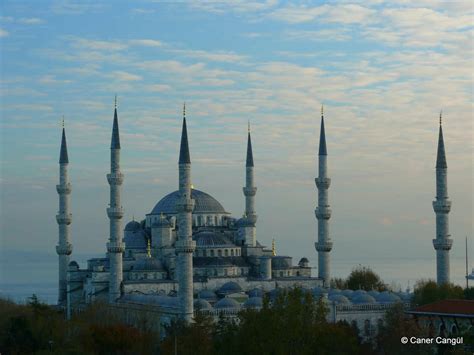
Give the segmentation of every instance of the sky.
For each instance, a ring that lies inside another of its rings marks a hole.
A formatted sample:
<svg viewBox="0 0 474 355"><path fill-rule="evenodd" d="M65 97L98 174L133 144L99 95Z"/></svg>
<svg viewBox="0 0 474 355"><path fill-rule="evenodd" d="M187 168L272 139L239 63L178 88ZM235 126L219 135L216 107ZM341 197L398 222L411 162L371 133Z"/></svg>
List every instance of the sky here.
<svg viewBox="0 0 474 355"><path fill-rule="evenodd" d="M449 195L452 202L450 229L454 242L451 261L457 273L464 268L464 237L469 236L469 251L473 256L473 4L469 1L444 2L428 1L251 2L235 1L218 2L106 1L43 1L2 1L0 5L1 133L1 245L4 255L19 252L50 253L54 258L58 235L55 217L58 207L57 185L61 121L64 115L70 163L73 260L76 255L99 255L105 253L109 225L106 213L109 189L106 179L115 95L117 95L121 138L125 221L143 218L163 196L177 188L177 165L183 101L186 106L192 166L192 180L195 188L208 192L237 218L245 211L243 193L247 122L251 124L256 178L257 238L268 247L274 237L278 253L316 260L317 223L314 214L318 198L315 184L321 104L324 104L330 185L329 202L333 211L330 223L334 263L352 261L341 273L358 264L384 268L384 259L426 260L430 267L413 271L414 279L435 277L435 252L431 243L435 235L435 215L431 206L435 195L435 165L440 109L443 113L443 126L448 166Z"/></svg>

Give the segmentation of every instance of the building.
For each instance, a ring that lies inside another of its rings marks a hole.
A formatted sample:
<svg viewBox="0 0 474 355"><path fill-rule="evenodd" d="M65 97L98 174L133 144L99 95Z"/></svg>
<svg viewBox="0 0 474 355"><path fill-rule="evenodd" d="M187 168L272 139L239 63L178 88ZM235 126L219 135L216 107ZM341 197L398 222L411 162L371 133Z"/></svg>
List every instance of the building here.
<svg viewBox="0 0 474 355"><path fill-rule="evenodd" d="M57 249L59 256L59 304L67 309L68 316L94 301L104 301L121 310L145 311L158 315L163 324L175 318L191 321L195 312L206 312L217 317L221 315L234 316L243 308L261 308L264 294L274 297L283 289L299 286L316 296L326 298L330 310L329 319L334 322L344 320L356 324L366 337L372 337L389 306L396 302L409 303L412 295L407 292L390 292L339 290L329 288L330 272L330 254L333 244L329 234L329 220L331 216L328 195L330 180L328 176L328 154L323 112L321 112L321 129L318 156L319 175L315 180L318 191L318 203L315 213L318 224L318 233L315 245L318 256L318 277L313 277L307 257L294 264L290 256L279 255L259 242L257 236L257 216L255 208L257 189L254 177L254 163L250 127L248 132L244 187L245 209L242 217L234 217L210 194L193 188L191 181L191 156L184 108L178 167L179 189L162 197L143 219L130 221L123 227L122 223L123 213L121 190L124 177L120 169L120 138L117 108L115 106L111 142L111 167L107 179L110 186L110 203L106 210L110 223L110 236L107 245L107 254L102 258L89 259L85 268L80 268L76 261L68 262L72 249L69 227L72 221L69 206L71 186L67 172L68 162L65 129L62 138L60 156L60 183L57 188L60 198L60 209L57 219L59 226L59 243ZM433 204L437 217L437 237L434 241L435 248L440 245L450 245L447 232L447 208L438 207L451 205L447 200L446 165L442 129L440 125L437 165L437 199ZM438 282L449 280L448 248L437 249Z"/></svg>

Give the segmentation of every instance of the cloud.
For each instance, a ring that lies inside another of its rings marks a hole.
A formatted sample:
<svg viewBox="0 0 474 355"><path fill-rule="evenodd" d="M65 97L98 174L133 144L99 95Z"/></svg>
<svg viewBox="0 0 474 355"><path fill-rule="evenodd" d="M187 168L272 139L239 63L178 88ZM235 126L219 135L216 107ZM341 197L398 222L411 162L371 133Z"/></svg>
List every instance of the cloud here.
<svg viewBox="0 0 474 355"><path fill-rule="evenodd" d="M154 92L163 92L168 91L172 88L168 85L160 84L152 84L154 85L150 85L146 86L146 90Z"/></svg>
<svg viewBox="0 0 474 355"><path fill-rule="evenodd" d="M85 0L85 1L58 0L57 0L51 5L50 9L52 13L62 15L78 15L83 14L89 12L97 12L105 8L103 4L99 4L94 1Z"/></svg>
<svg viewBox="0 0 474 355"><path fill-rule="evenodd" d="M125 43L117 41L113 41L95 40L88 39L75 37L68 37L70 41L72 46L78 48L83 49L103 51L120 51L125 49L128 47Z"/></svg>
<svg viewBox="0 0 474 355"><path fill-rule="evenodd" d="M133 45L143 46L150 47L159 47L163 46L163 43L161 41L149 39L137 39L135 40L130 40L130 43Z"/></svg>
<svg viewBox="0 0 474 355"><path fill-rule="evenodd" d="M71 83L71 80L59 79L57 79L55 75L45 75L41 77L40 77L38 81L39 83L44 84L62 84Z"/></svg>
<svg viewBox="0 0 474 355"><path fill-rule="evenodd" d="M9 36L9 32L5 30L0 28L0 37L7 37Z"/></svg>
<svg viewBox="0 0 474 355"><path fill-rule="evenodd" d="M143 79L141 76L134 74L129 73L125 71L114 71L113 73L112 71L111 77L117 80L122 81L139 81Z"/></svg>
<svg viewBox="0 0 474 355"><path fill-rule="evenodd" d="M233 63L238 63L243 61L248 57L246 56L240 55L233 52L225 51L214 51L192 50L187 50L171 49L170 52L176 53L182 56L208 61L224 62Z"/></svg>
<svg viewBox="0 0 474 355"><path fill-rule="evenodd" d="M45 21L39 18L20 18L19 20L18 18L18 23L30 25L42 24Z"/></svg>
<svg viewBox="0 0 474 355"><path fill-rule="evenodd" d="M264 2L249 1L243 0L230 0L225 2L215 1L191 1L190 5L192 8L213 13L224 13L228 12L243 13L249 13L261 12L269 9L277 5L278 1L276 0L268 0Z"/></svg>

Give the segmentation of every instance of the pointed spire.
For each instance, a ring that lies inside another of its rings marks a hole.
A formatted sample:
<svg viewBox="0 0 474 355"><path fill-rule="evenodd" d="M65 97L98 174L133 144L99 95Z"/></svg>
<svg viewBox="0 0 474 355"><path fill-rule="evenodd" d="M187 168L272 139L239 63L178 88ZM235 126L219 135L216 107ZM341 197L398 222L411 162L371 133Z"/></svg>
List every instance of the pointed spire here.
<svg viewBox="0 0 474 355"><path fill-rule="evenodd" d="M276 252L275 239L272 239L272 256L276 256L277 255Z"/></svg>
<svg viewBox="0 0 474 355"><path fill-rule="evenodd" d="M437 155L436 168L447 168L446 158L445 151L443 135L442 126L442 112L440 112L440 122L439 131L438 146Z"/></svg>
<svg viewBox="0 0 474 355"><path fill-rule="evenodd" d="M113 127L111 143L111 149L121 149L120 145L119 128L118 122L117 107L117 96L115 96L115 103L114 116Z"/></svg>
<svg viewBox="0 0 474 355"><path fill-rule="evenodd" d="M320 138L319 151L319 155L327 155L326 141L325 134L324 121L324 117L323 106L321 106L321 123Z"/></svg>
<svg viewBox="0 0 474 355"><path fill-rule="evenodd" d="M183 119L182 132L180 149L179 160L179 164L191 164L190 157L188 139L185 112L185 104L184 102L183 109Z"/></svg>
<svg viewBox="0 0 474 355"><path fill-rule="evenodd" d="M248 135L247 150L246 163L246 167L254 167L253 155L251 139L250 128L250 121L248 124Z"/></svg>
<svg viewBox="0 0 474 355"><path fill-rule="evenodd" d="M65 130L64 125L64 119L63 117L62 124L62 136L60 152L60 156L59 163L62 164L67 164L69 163L68 156L67 146Z"/></svg>

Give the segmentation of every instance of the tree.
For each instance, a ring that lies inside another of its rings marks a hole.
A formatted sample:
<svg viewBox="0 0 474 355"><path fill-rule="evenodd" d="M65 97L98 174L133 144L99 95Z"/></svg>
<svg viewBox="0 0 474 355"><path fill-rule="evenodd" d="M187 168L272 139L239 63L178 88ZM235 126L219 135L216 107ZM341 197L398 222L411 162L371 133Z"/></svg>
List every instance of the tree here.
<svg viewBox="0 0 474 355"><path fill-rule="evenodd" d="M414 296L413 303L417 305L422 305L432 303L440 300L449 299L463 299L465 295L465 291L459 286L452 284L446 284L438 285L435 281L431 280L419 280L415 285Z"/></svg>
<svg viewBox="0 0 474 355"><path fill-rule="evenodd" d="M354 290L362 289L368 291L372 290L383 291L387 290L387 286L383 283L378 274L377 274L368 267L365 267L360 265L352 270L346 282L348 288Z"/></svg>

